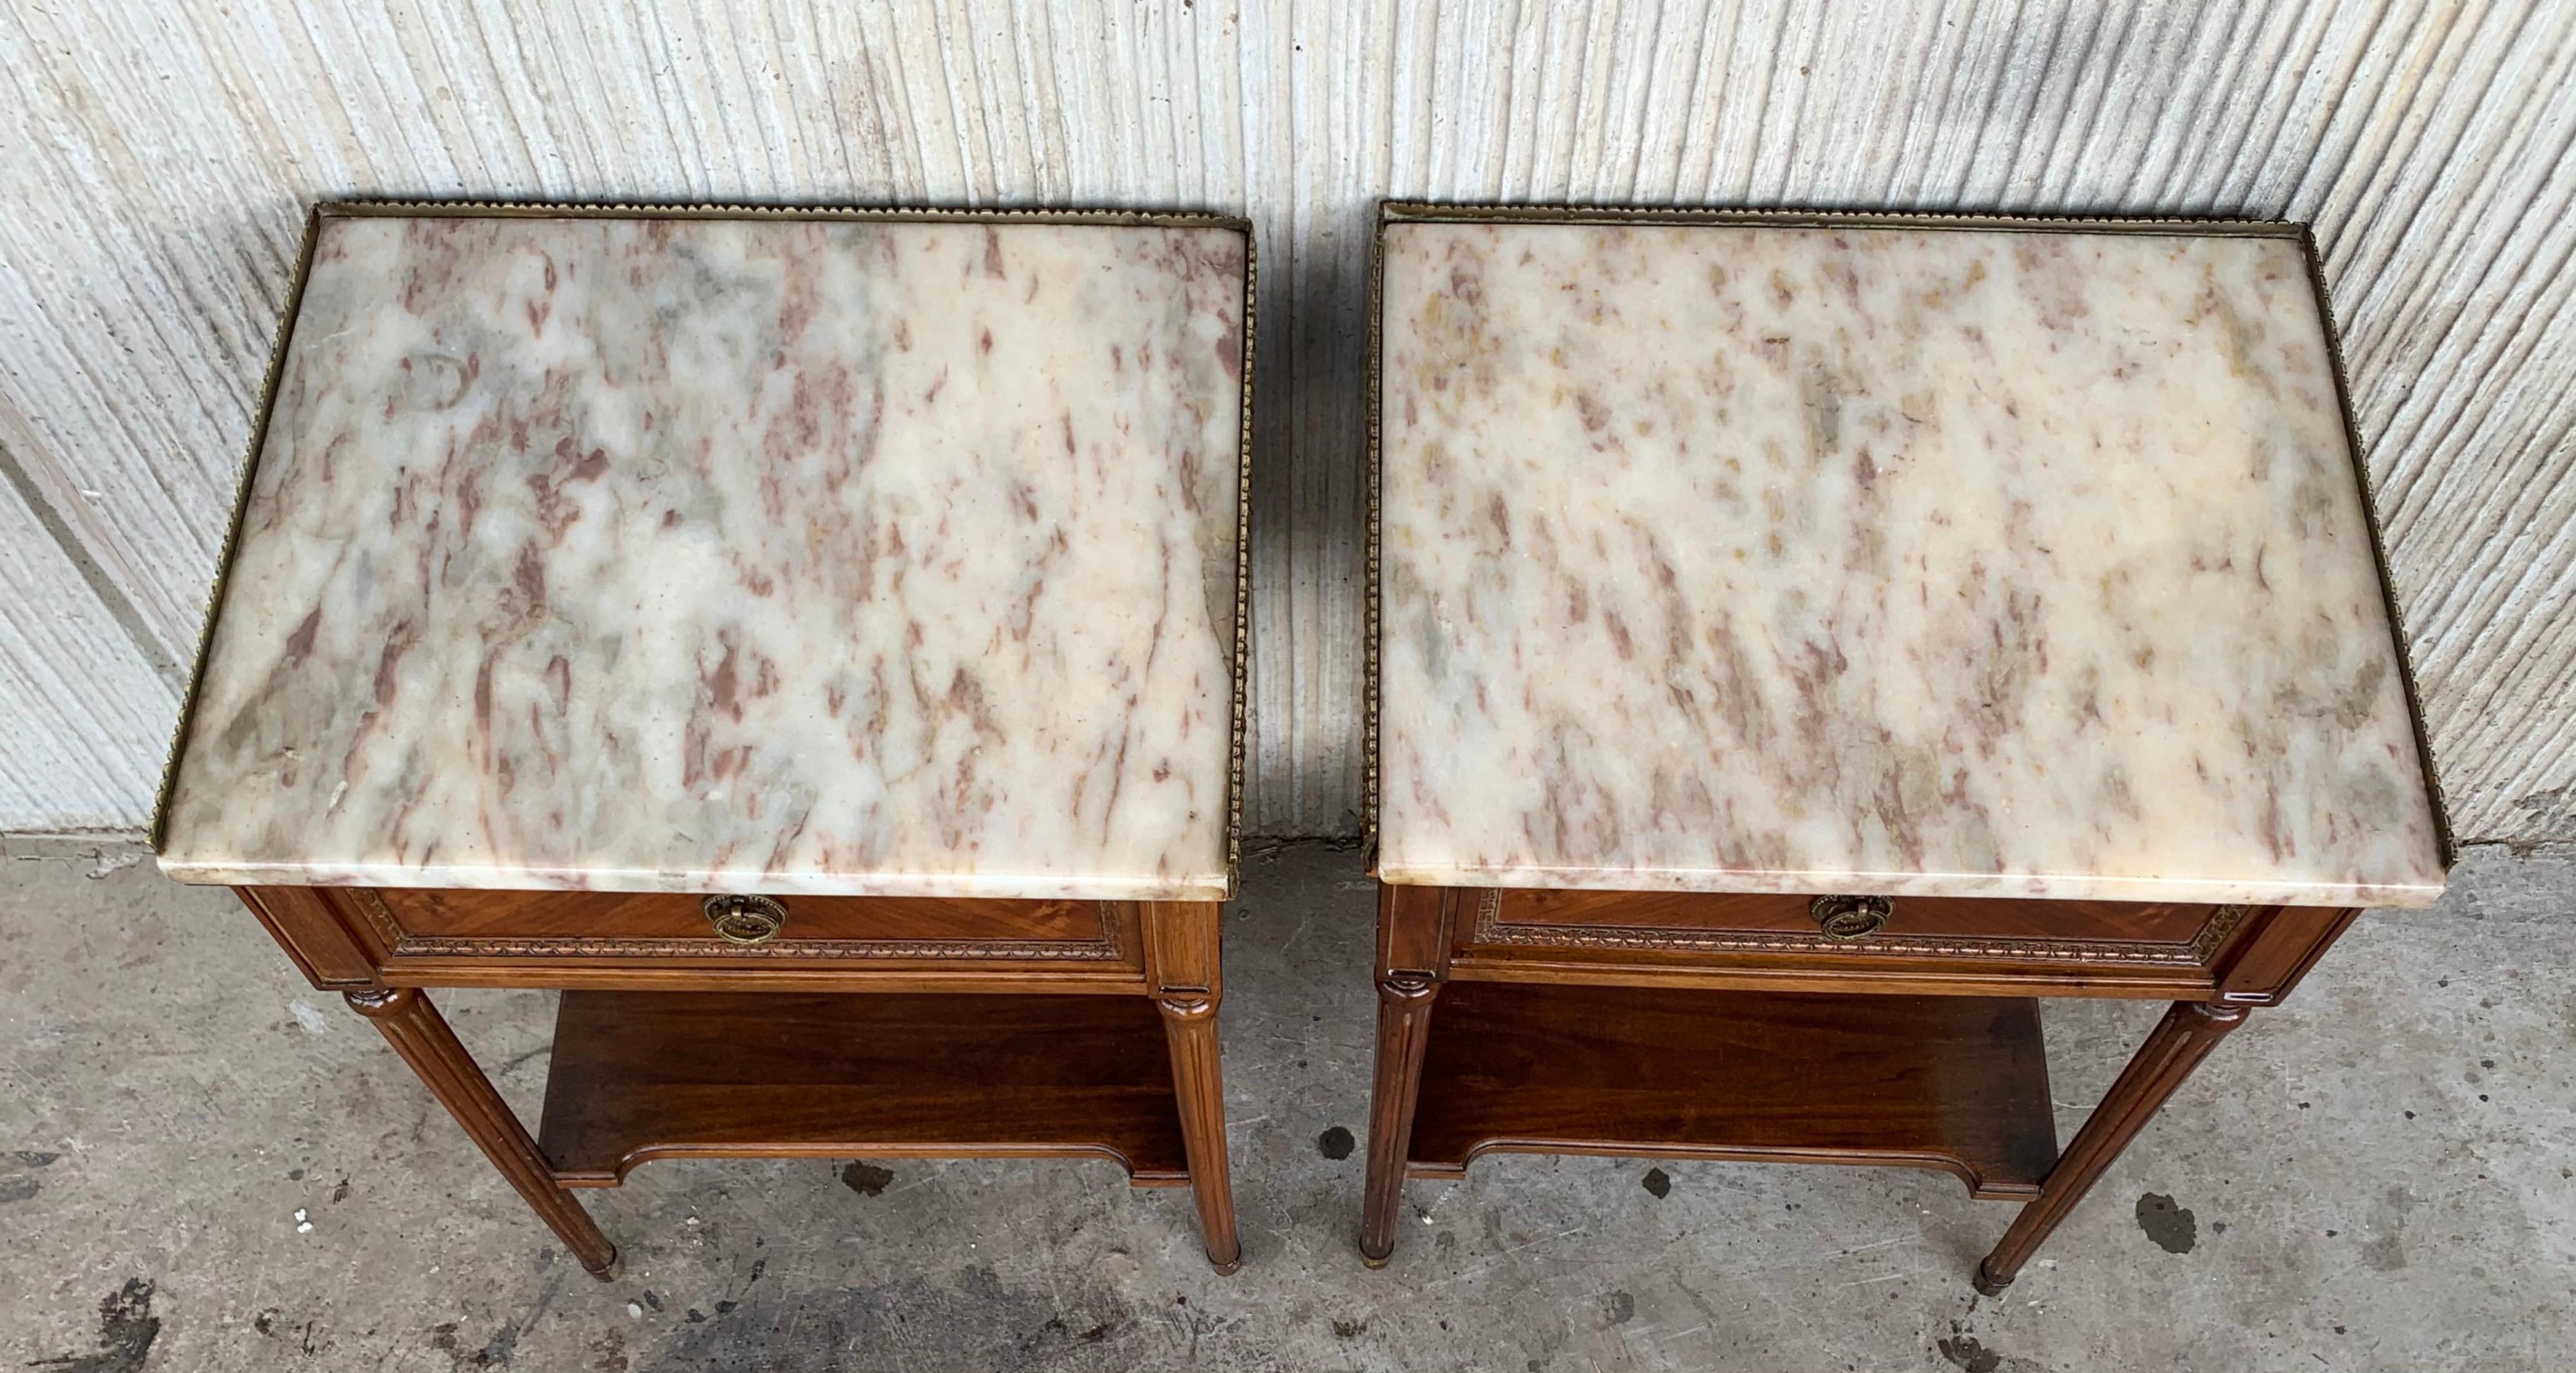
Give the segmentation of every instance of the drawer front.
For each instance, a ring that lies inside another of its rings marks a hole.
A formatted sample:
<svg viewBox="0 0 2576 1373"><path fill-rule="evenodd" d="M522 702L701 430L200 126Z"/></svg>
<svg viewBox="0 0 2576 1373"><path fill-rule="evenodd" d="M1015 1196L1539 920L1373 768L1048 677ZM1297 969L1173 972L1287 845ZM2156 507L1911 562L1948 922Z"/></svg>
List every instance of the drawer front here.
<svg viewBox="0 0 2576 1373"><path fill-rule="evenodd" d="M1132 962L1124 935L1133 918L1121 904L1091 901L775 896L776 932L755 940L728 939L709 916L706 896L670 893L546 892L408 889L348 889L348 894L398 955L758 957L1089 960ZM736 924L737 935L760 930Z"/></svg>
<svg viewBox="0 0 2576 1373"><path fill-rule="evenodd" d="M1472 893L1472 944L1675 951L1840 951L1911 956L2027 957L2169 964L2205 964L2243 915L2244 907L2175 903L1886 897L1883 922L1863 933L1827 934L1811 896L1486 889Z"/></svg>

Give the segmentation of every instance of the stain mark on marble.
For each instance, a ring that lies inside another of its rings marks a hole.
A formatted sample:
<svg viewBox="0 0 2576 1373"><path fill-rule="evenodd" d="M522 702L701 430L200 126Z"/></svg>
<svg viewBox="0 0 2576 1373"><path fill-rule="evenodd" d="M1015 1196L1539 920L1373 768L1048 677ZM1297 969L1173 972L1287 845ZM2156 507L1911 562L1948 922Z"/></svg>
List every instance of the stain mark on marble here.
<svg viewBox="0 0 2576 1373"><path fill-rule="evenodd" d="M1667 1172L1659 1167L1648 1169L1641 1179L1642 1187L1659 1200L1668 1196L1671 1190L1671 1181Z"/></svg>
<svg viewBox="0 0 2576 1373"><path fill-rule="evenodd" d="M1324 1158L1337 1161L1347 1159L1354 1152L1355 1142L1354 1136L1347 1128L1337 1125L1323 1131L1317 1141L1318 1151Z"/></svg>

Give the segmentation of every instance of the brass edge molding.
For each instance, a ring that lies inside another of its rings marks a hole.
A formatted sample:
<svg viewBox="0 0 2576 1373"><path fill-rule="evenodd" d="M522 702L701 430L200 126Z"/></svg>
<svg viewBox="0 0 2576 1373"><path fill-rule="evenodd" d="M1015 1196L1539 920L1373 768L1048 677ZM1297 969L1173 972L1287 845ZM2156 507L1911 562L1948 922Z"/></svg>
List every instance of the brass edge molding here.
<svg viewBox="0 0 2576 1373"><path fill-rule="evenodd" d="M1228 228L1252 235L1250 219L1214 211L1054 207L924 207L889 205L766 203L742 201L557 201L484 198L352 197L318 202L314 212L323 217L438 217L592 219L719 219L904 223L1014 223L1094 226Z"/></svg>
<svg viewBox="0 0 2576 1373"><path fill-rule="evenodd" d="M1250 568L1249 545L1253 474L1254 412L1258 282L1255 232L1247 220L1240 227L1244 248L1244 261L1235 556L1235 586L1228 778L1228 814L1225 841L1226 898L1231 899L1238 891L1248 722L1248 676Z"/></svg>
<svg viewBox="0 0 2576 1373"><path fill-rule="evenodd" d="M2195 234L2301 239L2307 226L2295 221L2223 216L2102 215L1929 209L1876 210L1778 207L1660 206L1506 203L1459 203L1410 200L1382 200L1380 224L1411 222L1519 223L1575 225L1635 225L1980 230L2015 232Z"/></svg>
<svg viewBox="0 0 2576 1373"><path fill-rule="evenodd" d="M2298 239L2317 306L2350 464L2369 536L2369 541L2433 822L2439 860L2446 873L2458 858L2447 805L2429 736L2402 610L2394 583L2375 490L2369 470L2323 264L2310 226L2301 224Z"/></svg>
<svg viewBox="0 0 2576 1373"><path fill-rule="evenodd" d="M200 633L158 787L148 841L156 856L164 846L177 779L203 685L207 658L215 635L284 367L314 258L324 213L321 205L309 209L289 287L254 412L254 420L237 477L233 506L201 619Z"/></svg>
<svg viewBox="0 0 2576 1373"><path fill-rule="evenodd" d="M1501 889L1487 888L1480 895L1471 939L1479 945L1616 950L1634 952L1700 952L1711 951L1898 955L1970 959L2027 959L2165 967L2205 965L2254 908L2246 905L2220 905L2188 943L2119 943L2083 940L1878 935L1856 940L1835 940L1819 934L1788 932L1729 932L1625 926L1579 926L1506 923L1500 920Z"/></svg>
<svg viewBox="0 0 2576 1373"><path fill-rule="evenodd" d="M1369 276L1364 418L1366 527L1364 546L1365 603L1362 838L1369 855L1369 870L1374 873L1379 839L1381 770L1381 694L1383 462L1382 457L1383 287L1386 230L1398 202L1382 201L1372 240Z"/></svg>
<svg viewBox="0 0 2576 1373"><path fill-rule="evenodd" d="M1513 224L1721 226L1967 230L2255 237L2290 240L2299 246L2314 291L2349 457L2361 502L2444 870L2456 864L2456 846L2394 582L2327 282L2311 224L2301 221L2219 216L2084 215L1936 210L1885 211L1684 206L1662 207L1510 203L1466 203L1381 199L1372 250L1368 331L1370 364L1367 404L1367 622L1364 835L1374 840L1378 822L1380 589L1378 574L1382 538L1381 369L1385 235L1390 224L1451 222Z"/></svg>
<svg viewBox="0 0 2576 1373"><path fill-rule="evenodd" d="M375 888L337 888L366 918L392 957L508 957L787 958L904 961L974 961L1023 960L1126 963L1126 902L1097 901L1103 933L1093 940L772 940L756 944L729 944L720 939L626 938L607 936L423 936L407 934Z"/></svg>
<svg viewBox="0 0 2576 1373"><path fill-rule="evenodd" d="M156 855L165 843L171 803L292 339L324 221L343 218L506 218L735 220L813 222L1043 224L1104 227L1219 228L1242 235L1244 260L1235 561L1235 593L1225 865L1228 898L1238 888L1246 738L1250 570L1249 552L1257 286L1256 231L1250 218L1208 211L1054 208L975 208L636 201L584 202L362 197L319 201L309 208L295 266L254 413L254 424L238 474L231 514L207 600L187 687L166 753L147 840Z"/></svg>

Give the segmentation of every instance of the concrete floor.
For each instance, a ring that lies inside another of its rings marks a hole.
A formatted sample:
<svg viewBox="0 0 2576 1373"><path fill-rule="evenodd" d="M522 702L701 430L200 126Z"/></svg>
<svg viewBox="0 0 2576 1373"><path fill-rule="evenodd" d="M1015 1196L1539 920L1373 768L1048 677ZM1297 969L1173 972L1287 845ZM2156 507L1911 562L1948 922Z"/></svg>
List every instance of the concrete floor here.
<svg viewBox="0 0 2576 1373"><path fill-rule="evenodd" d="M1417 1184L1395 1264L1365 1271L1353 1246L1363 1154L1371 1029L1369 889L1354 853L1309 845L1256 854L1227 932L1226 1072L1246 1267L1220 1279L1201 1260L1186 1192L1132 1192L1105 1162L655 1163L589 1202L628 1260L612 1287L583 1276L363 1021L305 984L228 894L170 886L146 864L12 855L0 872L0 1364L94 1373L170 1370L1151 1369L2073 1369L2564 1368L2576 1343L2576 976L2568 949L2576 860L2474 852L2440 909L2366 918L2283 1010L2258 1014L2185 1089L2001 1303L1974 1298L1966 1275L2012 1214L1927 1171L1516 1157L1483 1160L1463 1185ZM549 995L454 992L439 1000L529 1119L544 1085ZM2063 1136L2158 1011L2153 1005L2052 1003L2048 1018Z"/></svg>

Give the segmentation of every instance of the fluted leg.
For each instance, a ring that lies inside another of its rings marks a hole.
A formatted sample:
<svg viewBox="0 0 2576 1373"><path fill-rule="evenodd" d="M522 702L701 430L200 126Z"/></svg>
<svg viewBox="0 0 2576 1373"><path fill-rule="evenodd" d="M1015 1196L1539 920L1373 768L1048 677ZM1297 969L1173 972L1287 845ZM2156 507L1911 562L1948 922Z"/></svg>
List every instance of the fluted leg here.
<svg viewBox="0 0 2576 1373"><path fill-rule="evenodd" d="M1206 1252L1217 1272L1231 1274L1241 1266L1241 1248L1232 1199L1217 1018L1222 992L1219 958L1220 902L1149 903L1144 910L1148 974L1165 1025L1184 1146Z"/></svg>
<svg viewBox="0 0 2576 1373"><path fill-rule="evenodd" d="M346 992L347 1003L370 1020L504 1176L573 1253L584 1268L604 1281L618 1276L617 1251L577 1202L555 1183L549 1163L431 1002L414 988Z"/></svg>
<svg viewBox="0 0 2576 1373"><path fill-rule="evenodd" d="M2177 1001L2134 1056L2052 1169L2038 1198L2026 1203L1998 1245L1980 1264L1973 1285L1987 1296L1999 1295L2038 1248L2181 1084L2227 1033L2245 1021L2246 1010L2239 1006Z"/></svg>
<svg viewBox="0 0 2576 1373"><path fill-rule="evenodd" d="M1433 1004L1446 973L1453 896L1446 889L1381 885L1377 979L1379 1009L1376 1060L1371 1108L1361 1244L1363 1260L1369 1267L1382 1267L1391 1256L1409 1160L1410 1140Z"/></svg>

